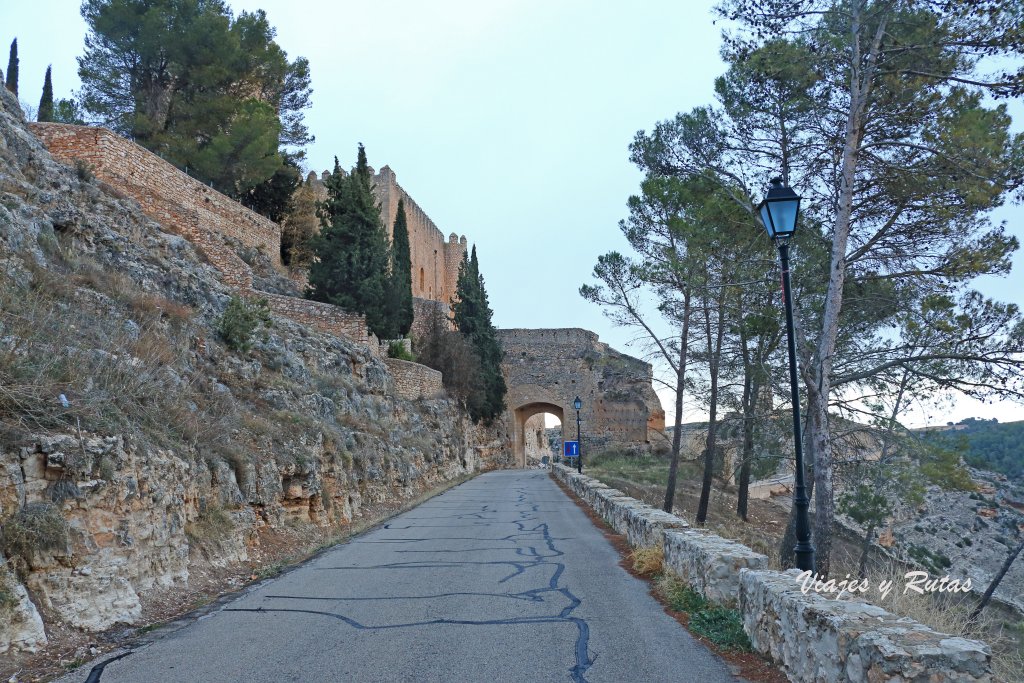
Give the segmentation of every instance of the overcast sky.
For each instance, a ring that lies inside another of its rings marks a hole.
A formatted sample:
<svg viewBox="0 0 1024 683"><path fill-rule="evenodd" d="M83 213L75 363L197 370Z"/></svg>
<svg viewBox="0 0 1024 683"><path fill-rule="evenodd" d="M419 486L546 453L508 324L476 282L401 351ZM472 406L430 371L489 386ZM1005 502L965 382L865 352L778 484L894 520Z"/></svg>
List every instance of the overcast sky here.
<svg viewBox="0 0 1024 683"><path fill-rule="evenodd" d="M629 195L636 192L641 176L628 160L628 145L637 131L712 100L713 79L725 69L719 57L719 27L712 25L711 0L616 2L601 0L478 0L386 1L228 0L235 12L263 8L278 31L278 43L291 55L310 59L314 95L306 120L317 141L308 151L310 170L330 169L336 154L344 167L354 163L357 143L364 142L372 167L391 166L400 183L445 233L456 232L476 245L498 327L584 327L626 353L630 334L612 327L597 307L583 301L578 294L600 253L626 247L617 227ZM45 67L52 62L56 97L64 97L79 86L75 57L81 53L85 29L76 0L0 1L0 67L6 67L6 46L14 36L19 40L21 98L35 107L38 103ZM913 421L943 422L970 416L1024 419L1024 408L1011 404L986 406L963 400ZM991 296L1024 305L1024 255L1017 253L1013 278L980 282L978 287ZM1024 208L1006 207L996 216L1024 241ZM1018 101L1011 107L1017 130L1024 128L1024 109ZM697 419L703 411L695 405L688 409L687 419Z"/></svg>

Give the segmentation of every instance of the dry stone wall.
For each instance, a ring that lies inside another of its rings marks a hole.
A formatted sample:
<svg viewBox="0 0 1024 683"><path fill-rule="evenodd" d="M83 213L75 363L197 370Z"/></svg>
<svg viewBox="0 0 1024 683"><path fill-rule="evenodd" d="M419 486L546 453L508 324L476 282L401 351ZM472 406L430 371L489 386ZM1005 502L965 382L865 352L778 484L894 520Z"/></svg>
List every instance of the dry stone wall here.
<svg viewBox="0 0 1024 683"><path fill-rule="evenodd" d="M781 665L790 681L797 683L845 682L860 683L992 683L990 648L985 643L940 633L910 619L897 617L881 608L859 600L836 600L811 591L804 595L797 581L799 570L782 572L765 569L767 558L738 543L702 531L688 530L685 520L654 509L596 480L558 463L552 473L636 547L663 545L666 570L681 577L712 603L738 606L744 629L755 650Z"/></svg>
<svg viewBox="0 0 1024 683"><path fill-rule="evenodd" d="M441 372L420 364L387 357L385 361L394 380L394 385L398 395L409 400L437 398L444 395Z"/></svg>

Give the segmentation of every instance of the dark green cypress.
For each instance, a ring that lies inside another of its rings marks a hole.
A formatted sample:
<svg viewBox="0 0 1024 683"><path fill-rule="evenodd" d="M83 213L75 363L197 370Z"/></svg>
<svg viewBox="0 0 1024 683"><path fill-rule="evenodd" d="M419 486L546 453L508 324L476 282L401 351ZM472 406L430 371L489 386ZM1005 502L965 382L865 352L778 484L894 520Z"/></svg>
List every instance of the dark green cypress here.
<svg viewBox="0 0 1024 683"><path fill-rule="evenodd" d="M310 270L308 298L337 305L351 311L364 314L371 331L381 339L393 339L398 332L388 313L387 296L389 250L378 207L372 193L372 180L364 149L360 143L356 169L344 178L336 158L334 174L327 182L328 197L321 210L322 231L313 244L316 259Z"/></svg>
<svg viewBox="0 0 1024 683"><path fill-rule="evenodd" d="M404 337L411 329L414 317L412 290L412 277L411 254L406 214L403 199L399 199L393 230L391 253L391 272L389 286L390 294L389 311L392 316L399 337Z"/></svg>
<svg viewBox="0 0 1024 683"><path fill-rule="evenodd" d="M457 283L457 300L454 304L456 326L472 345L480 361L481 369L479 380L481 384L480 400L467 406L474 421L483 420L485 424L489 424L504 411L507 388L501 369L504 354L498 341L497 334L492 322L493 313L490 307L483 278L480 272L478 257L474 245L470 257L463 258Z"/></svg>
<svg viewBox="0 0 1024 683"><path fill-rule="evenodd" d="M16 37L12 42L10 49L9 58L6 75L5 87L16 96L18 95L18 70L19 64L17 42Z"/></svg>
<svg viewBox="0 0 1024 683"><path fill-rule="evenodd" d="M53 90L51 76L51 66L47 66L42 93L37 116L37 121L42 122L52 122L54 119L54 107Z"/></svg>

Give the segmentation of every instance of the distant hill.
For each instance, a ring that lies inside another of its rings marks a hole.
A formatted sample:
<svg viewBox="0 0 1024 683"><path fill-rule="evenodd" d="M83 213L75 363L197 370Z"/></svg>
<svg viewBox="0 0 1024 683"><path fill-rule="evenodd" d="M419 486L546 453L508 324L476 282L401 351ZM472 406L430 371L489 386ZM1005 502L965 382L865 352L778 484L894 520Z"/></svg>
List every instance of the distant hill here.
<svg viewBox="0 0 1024 683"><path fill-rule="evenodd" d="M964 459L971 466L1005 474L1015 479L1024 480L1024 421L1000 423L995 419L968 418L960 422L940 427L932 427L922 430L922 439L954 447L961 446L964 450Z"/></svg>

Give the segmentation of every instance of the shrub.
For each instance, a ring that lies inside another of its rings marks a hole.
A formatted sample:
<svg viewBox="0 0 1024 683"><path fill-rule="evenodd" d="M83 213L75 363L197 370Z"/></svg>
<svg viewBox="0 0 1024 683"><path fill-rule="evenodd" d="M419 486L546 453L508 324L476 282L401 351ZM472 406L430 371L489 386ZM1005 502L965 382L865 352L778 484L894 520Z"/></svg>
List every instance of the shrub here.
<svg viewBox="0 0 1024 683"><path fill-rule="evenodd" d="M630 555L634 570L639 574L645 576L654 576L659 575L663 572L664 551L661 545L634 549Z"/></svg>
<svg viewBox="0 0 1024 683"><path fill-rule="evenodd" d="M752 649L750 641L743 629L740 614L737 610L720 607L708 607L690 614L689 627L693 633L703 636L720 647L733 650L748 651Z"/></svg>
<svg viewBox="0 0 1024 683"><path fill-rule="evenodd" d="M74 164L74 169L79 180L83 182L90 182L95 178L93 167L85 161L81 159L75 159Z"/></svg>
<svg viewBox="0 0 1024 683"><path fill-rule="evenodd" d="M417 357L405 348L403 341L394 341L389 344L388 351L388 357L400 360L415 362Z"/></svg>
<svg viewBox="0 0 1024 683"><path fill-rule="evenodd" d="M248 300L233 295L218 323L217 331L231 350L246 352L251 348L252 337L261 326L269 326L271 322L267 299Z"/></svg>
<svg viewBox="0 0 1024 683"><path fill-rule="evenodd" d="M707 603L703 596L686 583L675 577L665 577L659 585L659 592L664 596L671 610L681 612L692 613L705 608Z"/></svg>
<svg viewBox="0 0 1024 683"><path fill-rule="evenodd" d="M6 520L0 530L0 547L8 558L17 559L26 564L33 555L41 552L62 550L68 546L68 526L59 508L51 503L40 502L28 504L11 517Z"/></svg>

